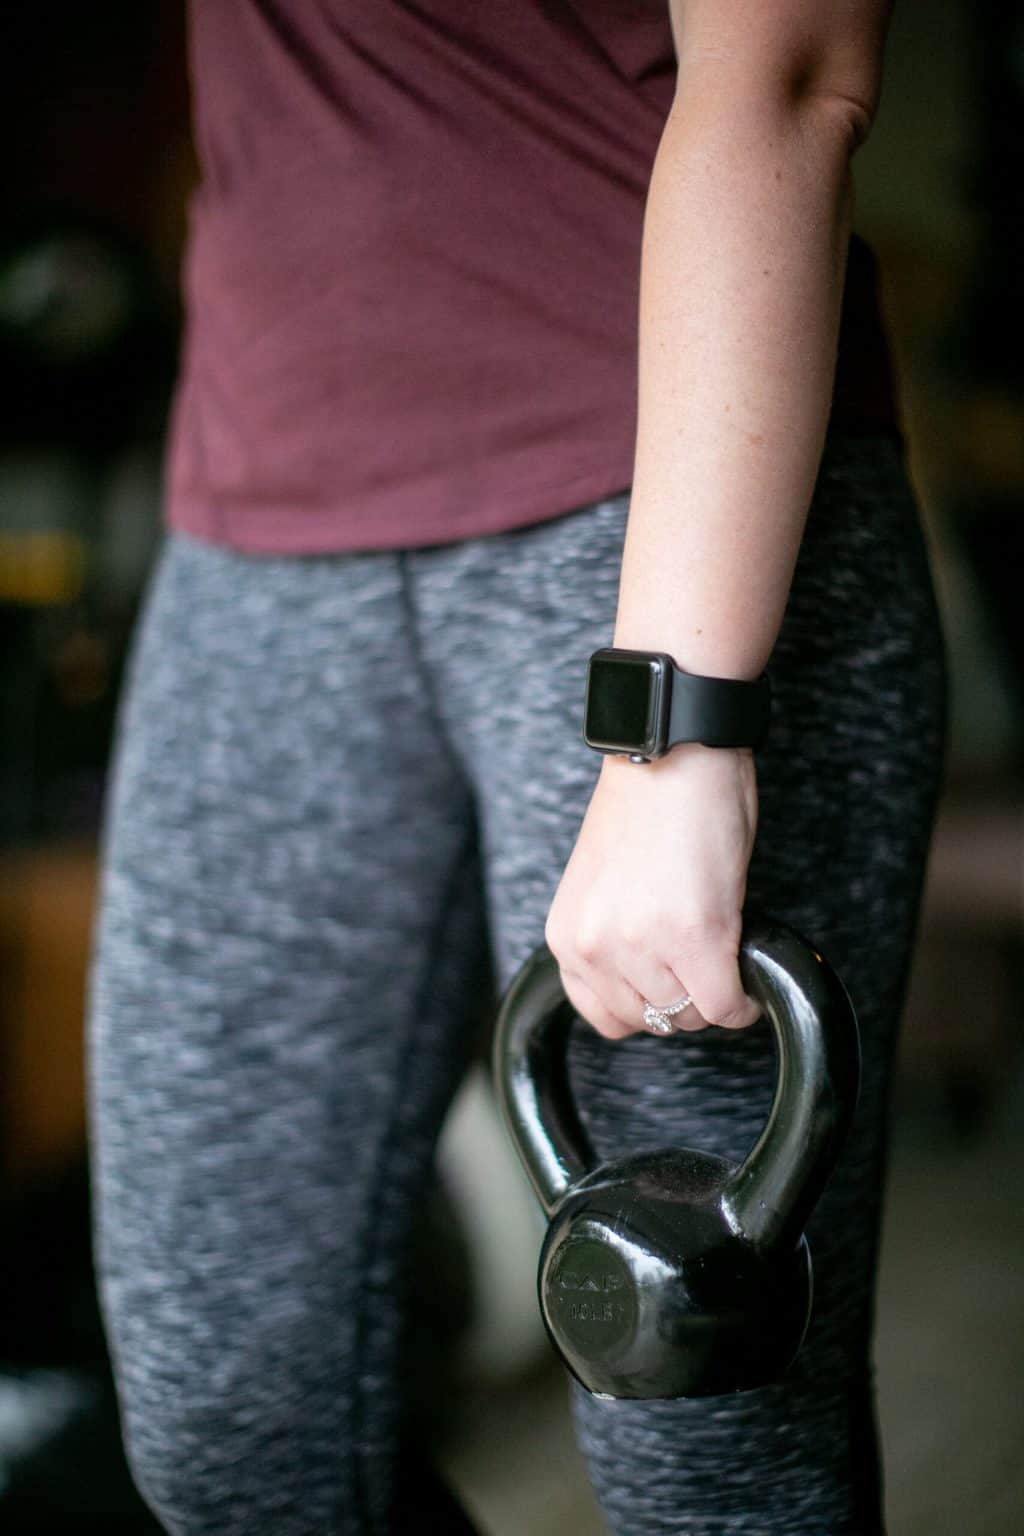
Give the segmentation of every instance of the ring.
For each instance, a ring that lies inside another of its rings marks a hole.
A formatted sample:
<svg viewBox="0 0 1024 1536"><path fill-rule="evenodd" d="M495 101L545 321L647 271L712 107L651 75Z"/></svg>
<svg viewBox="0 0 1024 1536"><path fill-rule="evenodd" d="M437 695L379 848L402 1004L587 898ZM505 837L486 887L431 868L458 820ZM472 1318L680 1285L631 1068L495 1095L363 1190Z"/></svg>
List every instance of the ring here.
<svg viewBox="0 0 1024 1536"><path fill-rule="evenodd" d="M685 994L673 1003L659 1008L645 1000L642 1018L645 1027L652 1033L666 1035L674 1032L675 1027L671 1021L672 1017L692 1003L690 994Z"/></svg>

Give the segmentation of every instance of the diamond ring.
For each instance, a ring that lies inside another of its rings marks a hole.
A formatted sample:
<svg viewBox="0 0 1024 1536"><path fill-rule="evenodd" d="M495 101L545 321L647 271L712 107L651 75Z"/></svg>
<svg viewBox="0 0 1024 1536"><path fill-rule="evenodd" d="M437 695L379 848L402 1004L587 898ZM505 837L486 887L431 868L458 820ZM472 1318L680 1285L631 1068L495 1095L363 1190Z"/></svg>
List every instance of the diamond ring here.
<svg viewBox="0 0 1024 1536"><path fill-rule="evenodd" d="M642 1017L644 1025L651 1033L665 1035L673 1033L675 1027L672 1022L672 1017L680 1012L693 1001L689 994L684 994L680 999L661 1008L645 1001Z"/></svg>

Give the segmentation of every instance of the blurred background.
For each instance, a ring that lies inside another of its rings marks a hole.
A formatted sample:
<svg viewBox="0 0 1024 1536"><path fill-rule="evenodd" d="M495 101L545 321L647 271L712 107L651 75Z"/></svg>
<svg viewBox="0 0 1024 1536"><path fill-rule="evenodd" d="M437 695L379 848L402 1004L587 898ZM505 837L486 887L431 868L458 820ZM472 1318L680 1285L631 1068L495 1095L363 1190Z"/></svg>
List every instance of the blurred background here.
<svg viewBox="0 0 1024 1536"><path fill-rule="evenodd" d="M0 225L0 1268L0 1530L155 1532L123 1462L91 1267L83 1089L83 993L95 891L97 840L118 686L136 605L159 536L161 454L179 334L178 281L186 196L195 174L188 133L183 27L178 0L42 0L2 8L6 186ZM1009 1536L1024 1529L1024 1208L1024 601L1024 17L1003 0L908 0L894 9L880 117L855 162L857 228L877 250L915 481L929 542L952 668L952 738L896 1079L894 1140L879 1303L877 1355L891 1536ZM443 1467L491 1536L588 1536L602 1529L569 1428L564 1380L541 1334L532 1287L540 1224L495 1118L482 1064L462 1089L444 1132L434 1204L423 1220L438 1292L424 1296L418 1387Z"/></svg>

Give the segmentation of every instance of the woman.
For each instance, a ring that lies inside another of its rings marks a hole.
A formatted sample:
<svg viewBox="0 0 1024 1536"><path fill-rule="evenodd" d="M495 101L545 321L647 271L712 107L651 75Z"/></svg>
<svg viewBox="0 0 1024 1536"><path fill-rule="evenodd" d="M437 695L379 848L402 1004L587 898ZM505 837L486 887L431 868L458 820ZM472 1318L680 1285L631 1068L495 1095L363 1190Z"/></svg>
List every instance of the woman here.
<svg viewBox="0 0 1024 1536"><path fill-rule="evenodd" d="M442 1120L465 1064L489 954L499 990L545 938L578 1014L571 1063L582 1112L597 1148L617 1152L676 1140L738 1159L763 1123L774 1080L770 1032L741 985L736 955L747 898L813 936L845 980L861 1021L865 1074L855 1128L811 1229L818 1295L810 1334L785 1382L726 1399L604 1403L575 1390L575 1419L599 1499L614 1532L863 1536L882 1530L869 1350L888 1081L939 781L946 713L943 641L864 248L851 234L853 155L875 119L889 4L686 0L624 8L594 0L522 0L515 5L227 0L194 7L191 44L198 143L203 165L187 269L188 333L169 467L168 533L133 654L110 805L89 1034L97 1260L129 1457L141 1490L172 1534L269 1536L470 1529L418 1458L402 1425L401 1354L409 1234ZM684 672L772 684L772 728L759 748L685 742L649 763L590 752L580 737L587 658L605 645L669 653ZM642 1015L684 995L675 1036L654 1037Z"/></svg>

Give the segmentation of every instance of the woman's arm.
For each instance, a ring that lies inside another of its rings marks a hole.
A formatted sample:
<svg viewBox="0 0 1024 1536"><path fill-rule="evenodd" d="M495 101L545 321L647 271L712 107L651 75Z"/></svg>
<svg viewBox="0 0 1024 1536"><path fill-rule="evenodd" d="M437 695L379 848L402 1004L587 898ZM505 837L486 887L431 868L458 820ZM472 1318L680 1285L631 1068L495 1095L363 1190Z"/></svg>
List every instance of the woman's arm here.
<svg viewBox="0 0 1024 1536"><path fill-rule="evenodd" d="M853 196L850 160L870 128L877 105L890 0L671 0L679 66L677 94L656 155L645 212L640 293L638 432L613 644L669 652L685 671L752 679L764 669L780 629L820 461L830 410ZM612 1038L639 1030L643 998L665 1005L686 989L695 1000L676 1020L682 1028L752 1024L760 1010L743 992L737 961L748 865L756 832L758 803L753 752L690 743L647 765L607 756L544 931L575 1009Z"/></svg>
<svg viewBox="0 0 1024 1536"><path fill-rule="evenodd" d="M668 651L683 669L723 676L756 677L767 662L781 623L824 442L830 408L853 198L850 158L869 130L880 88L882 42L889 0L855 0L831 7L816 0L672 0L679 64L677 95L657 151L646 207L641 264L638 427L631 501L614 644Z"/></svg>

